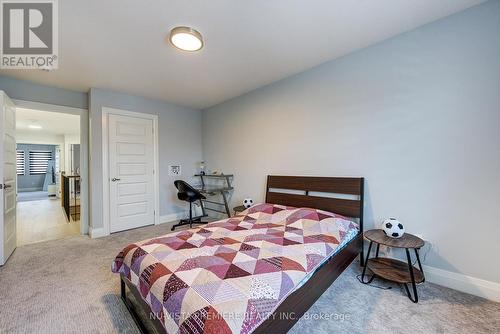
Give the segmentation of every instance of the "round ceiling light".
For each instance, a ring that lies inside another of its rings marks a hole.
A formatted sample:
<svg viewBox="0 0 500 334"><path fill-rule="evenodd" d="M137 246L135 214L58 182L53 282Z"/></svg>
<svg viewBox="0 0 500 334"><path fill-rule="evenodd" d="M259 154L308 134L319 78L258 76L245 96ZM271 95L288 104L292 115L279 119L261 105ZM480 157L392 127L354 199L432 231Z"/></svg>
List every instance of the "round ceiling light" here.
<svg viewBox="0 0 500 334"><path fill-rule="evenodd" d="M187 27L176 27L170 31L170 42L177 48L184 51L196 51L200 50L203 46L203 38L201 34L193 28Z"/></svg>

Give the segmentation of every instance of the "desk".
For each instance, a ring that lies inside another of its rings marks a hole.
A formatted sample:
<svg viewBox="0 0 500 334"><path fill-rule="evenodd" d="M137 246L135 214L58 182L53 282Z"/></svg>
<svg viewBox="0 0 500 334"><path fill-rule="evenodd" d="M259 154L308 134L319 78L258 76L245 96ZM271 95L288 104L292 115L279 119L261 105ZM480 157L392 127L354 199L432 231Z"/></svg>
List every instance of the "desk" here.
<svg viewBox="0 0 500 334"><path fill-rule="evenodd" d="M201 183L201 188L196 189L208 198L201 201L201 206L204 217L206 214L205 210L207 210L225 214L229 217L231 217L231 213L229 207L227 198L229 193L234 189L231 184L231 180L233 179L234 175L230 174L205 174L207 175L200 174L196 174L195 177L200 177ZM206 183L207 179L212 179L216 179L223 180L226 184L217 186L215 185L207 185ZM208 199L221 194L222 202L219 202L213 199ZM208 204L206 203L217 206L215 208L210 206L205 205Z"/></svg>

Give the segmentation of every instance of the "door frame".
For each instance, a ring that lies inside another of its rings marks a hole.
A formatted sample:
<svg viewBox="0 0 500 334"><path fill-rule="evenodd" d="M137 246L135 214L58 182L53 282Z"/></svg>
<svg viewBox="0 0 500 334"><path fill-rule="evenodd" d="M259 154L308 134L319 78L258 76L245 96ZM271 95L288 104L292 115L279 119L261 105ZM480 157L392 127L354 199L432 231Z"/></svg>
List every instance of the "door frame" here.
<svg viewBox="0 0 500 334"><path fill-rule="evenodd" d="M16 99L12 99L16 107L29 109L33 109L41 111L79 115L80 117L80 143L81 147L80 156L81 167L80 165L81 186L80 203L81 207L80 214L80 234L83 235L89 234L89 201L90 196L89 189L89 110L85 109L66 106L49 104L38 102L29 101Z"/></svg>
<svg viewBox="0 0 500 334"><path fill-rule="evenodd" d="M108 117L110 114L152 120L153 124L153 152L154 160L153 164L154 168L153 175L154 201L154 225L159 225L160 221L159 206L159 165L158 134L158 115L154 114L143 113L126 110L107 107L102 107L102 174L103 216L104 235L110 235L110 212L109 208L110 202L110 193L109 189L110 185L109 174L109 161L108 157L109 153L109 127Z"/></svg>
<svg viewBox="0 0 500 334"><path fill-rule="evenodd" d="M0 135L2 139L3 145L0 146L0 182L1 186L0 193L0 204L2 208L0 215L0 267L4 266L17 248L17 179L16 166L14 163L14 174L13 178L14 182L14 189L11 190L11 195L13 191L14 199L14 227L15 229L13 237L14 247L11 252L5 253L6 242L5 237L5 223L6 225L5 215L6 187L4 183L6 181L3 179L5 166L5 151L4 147L5 143L4 139L5 137L5 120L3 107L8 105L9 109L12 106L14 110L13 114L14 120L14 155L16 158L16 146L17 144L15 140L16 128L16 114L15 110L16 106L13 100L2 90L0 90L0 103L1 101L0 110L1 113L0 118Z"/></svg>

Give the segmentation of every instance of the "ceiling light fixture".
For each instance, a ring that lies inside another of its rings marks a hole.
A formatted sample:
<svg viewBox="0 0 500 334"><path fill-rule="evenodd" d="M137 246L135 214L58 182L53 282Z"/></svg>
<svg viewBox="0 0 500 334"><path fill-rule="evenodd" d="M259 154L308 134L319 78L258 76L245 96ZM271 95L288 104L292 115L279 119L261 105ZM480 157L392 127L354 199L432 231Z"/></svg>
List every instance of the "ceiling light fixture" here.
<svg viewBox="0 0 500 334"><path fill-rule="evenodd" d="M29 127L27 128L34 129L42 129L42 126L40 125L32 124L27 126Z"/></svg>
<svg viewBox="0 0 500 334"><path fill-rule="evenodd" d="M180 26L182 27L176 27L171 30L169 39L172 45L181 50L185 51L189 51L191 52L200 50L203 46L203 38L201 34L196 30L192 28L188 27Z"/></svg>

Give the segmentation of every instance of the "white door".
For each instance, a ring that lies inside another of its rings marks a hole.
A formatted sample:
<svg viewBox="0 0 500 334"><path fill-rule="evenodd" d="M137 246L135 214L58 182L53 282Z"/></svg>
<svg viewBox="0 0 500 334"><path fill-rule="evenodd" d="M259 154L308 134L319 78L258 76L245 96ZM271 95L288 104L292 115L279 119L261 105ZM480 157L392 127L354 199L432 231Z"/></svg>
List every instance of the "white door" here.
<svg viewBox="0 0 500 334"><path fill-rule="evenodd" d="M4 265L8 258L12 254L16 247L16 181L17 177L16 170L16 151L15 128L15 105L3 91L0 91L0 104L2 115L0 118L0 175L2 175L2 180L0 194L0 202L4 204L0 206L0 240L1 244L0 251L0 265Z"/></svg>
<svg viewBox="0 0 500 334"><path fill-rule="evenodd" d="M155 202L154 171L155 161L154 157L153 120L128 116L109 114L108 121L108 151L110 210L110 233L154 224L155 219L154 214Z"/></svg>

